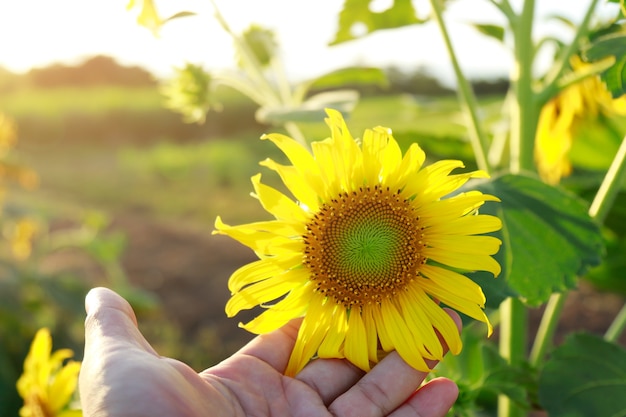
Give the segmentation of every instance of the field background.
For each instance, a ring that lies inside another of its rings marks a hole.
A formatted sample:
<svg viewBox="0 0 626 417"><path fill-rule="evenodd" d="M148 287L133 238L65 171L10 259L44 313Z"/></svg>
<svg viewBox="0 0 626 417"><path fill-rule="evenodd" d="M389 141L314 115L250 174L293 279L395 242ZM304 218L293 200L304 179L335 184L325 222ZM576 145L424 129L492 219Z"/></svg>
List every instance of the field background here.
<svg viewBox="0 0 626 417"><path fill-rule="evenodd" d="M229 296L226 283L232 271L255 258L251 251L225 237L211 235L217 214L230 224L266 219L268 215L250 195L250 176L262 171L266 183L280 187L277 177L257 163L268 157L284 162L284 158L270 142L258 140L263 133L280 132L279 128L255 122L255 105L232 90L220 90L224 111L210 113L204 125L184 124L180 115L164 108L156 83L144 85L16 86L0 82L0 110L14 118L19 128L19 141L14 158L37 172L41 183L35 190L11 189L4 212L27 214L46 226L37 239L42 248L29 268L33 284L28 290L26 309L37 318L31 326L46 325L55 329L55 343L74 348L79 359L82 354L82 303L87 289L97 285L110 286L125 295L137 310L142 331L162 355L178 357L199 371L231 354L253 336L238 328L236 323L252 318L256 310L228 320L223 308ZM393 90L364 95L347 122L354 136L360 136L365 128L381 125L392 127L403 149L416 140L433 160L452 156L471 161L471 150L464 137L462 119L454 96L443 90L427 95ZM598 293L586 284L569 298L561 331L580 328L602 333L621 304L621 297ZM481 95L482 118L493 117L499 110L502 96L494 93ZM298 125L309 140L322 140L329 134L323 122ZM60 308L51 316L34 294L53 298ZM22 360L27 348L27 338L11 347ZM33 330L15 326L24 337Z"/></svg>

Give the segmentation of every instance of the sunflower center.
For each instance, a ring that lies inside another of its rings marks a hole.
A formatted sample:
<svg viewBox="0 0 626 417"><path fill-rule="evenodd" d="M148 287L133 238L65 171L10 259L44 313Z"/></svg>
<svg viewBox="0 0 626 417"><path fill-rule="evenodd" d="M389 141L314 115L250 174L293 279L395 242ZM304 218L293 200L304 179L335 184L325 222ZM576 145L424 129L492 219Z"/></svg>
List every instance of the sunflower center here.
<svg viewBox="0 0 626 417"><path fill-rule="evenodd" d="M385 298L391 297L413 280L418 272L419 266L426 261L422 253L424 246L422 228L413 206L397 192L377 186L362 188L351 193L343 193L320 208L307 225L304 237L305 247L304 264L311 270L311 279L317 284L317 290L339 303L349 307L381 302Z"/></svg>

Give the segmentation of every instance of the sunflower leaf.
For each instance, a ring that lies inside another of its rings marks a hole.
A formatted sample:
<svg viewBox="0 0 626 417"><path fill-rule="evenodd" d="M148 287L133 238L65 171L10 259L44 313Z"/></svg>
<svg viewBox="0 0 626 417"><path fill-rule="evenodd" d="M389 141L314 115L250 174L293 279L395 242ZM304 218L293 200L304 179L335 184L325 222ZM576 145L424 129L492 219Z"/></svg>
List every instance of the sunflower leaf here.
<svg viewBox="0 0 626 417"><path fill-rule="evenodd" d="M504 294L517 293L527 304L535 306L546 302L552 293L574 288L577 282L577 276L581 275L590 267L600 263L604 247L599 227L587 214L587 204L577 196L560 188L550 186L531 176L507 174L478 185L477 189L500 198L502 203L486 205L482 212L497 215L503 221L503 229L496 234L504 243L496 258L502 266L502 275L496 279L483 279L479 282L487 295L496 294L494 301L488 299L488 307L497 307ZM471 278L477 278L475 273Z"/></svg>
<svg viewBox="0 0 626 417"><path fill-rule="evenodd" d="M567 340L553 352L550 360L545 364L539 379L539 402L551 416L616 416L626 414L626 398L623 394L626 387L626 350L618 345L607 342L594 335L580 333L569 336Z"/></svg>
<svg viewBox="0 0 626 417"><path fill-rule="evenodd" d="M339 15L339 23L337 32L334 40L329 44L333 45L362 37L377 30L396 28L419 23L423 23L425 20L419 19L413 6L411 0L394 0L392 6L386 10L379 12L370 10L370 4L373 0L345 0L342 10Z"/></svg>

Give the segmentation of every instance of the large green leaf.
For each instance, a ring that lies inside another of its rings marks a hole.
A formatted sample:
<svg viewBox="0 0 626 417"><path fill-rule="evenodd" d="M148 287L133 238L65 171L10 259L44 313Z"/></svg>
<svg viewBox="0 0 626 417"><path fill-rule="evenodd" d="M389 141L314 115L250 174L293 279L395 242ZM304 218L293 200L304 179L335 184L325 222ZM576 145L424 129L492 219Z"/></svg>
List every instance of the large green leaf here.
<svg viewBox="0 0 626 417"><path fill-rule="evenodd" d="M570 336L563 345L559 346L545 365L539 379L539 401L551 417L626 416L626 351L621 347L603 340L599 337L581 333Z"/></svg>
<svg viewBox="0 0 626 417"><path fill-rule="evenodd" d="M334 45L361 37L377 30L395 28L425 22L416 16L416 12L412 4L411 0L394 0L392 6L386 10L380 12L372 11L370 5L374 0L345 0L343 8L339 15L339 23L337 32L334 40L329 44Z"/></svg>
<svg viewBox="0 0 626 417"><path fill-rule="evenodd" d="M480 184L475 188L501 198L501 204L487 204L481 211L497 215L503 222L502 230L497 233L504 245L496 256L502 267L502 275L496 279L483 279L479 281L487 295L496 294L495 300L488 300L488 307L498 307L493 303L502 301L498 295L517 293L528 305L538 305L544 303L552 293L575 288L577 276L582 274L591 266L599 264L603 253L603 242L598 225L588 216L586 203L577 196L562 189L548 185L533 177L507 174ZM481 278L480 274L473 274L472 278Z"/></svg>
<svg viewBox="0 0 626 417"><path fill-rule="evenodd" d="M618 32L602 36L594 40L590 47L584 53L584 59L591 61L597 61L607 57L615 56L615 63L601 74L601 77L614 98L618 97L626 93L626 33Z"/></svg>

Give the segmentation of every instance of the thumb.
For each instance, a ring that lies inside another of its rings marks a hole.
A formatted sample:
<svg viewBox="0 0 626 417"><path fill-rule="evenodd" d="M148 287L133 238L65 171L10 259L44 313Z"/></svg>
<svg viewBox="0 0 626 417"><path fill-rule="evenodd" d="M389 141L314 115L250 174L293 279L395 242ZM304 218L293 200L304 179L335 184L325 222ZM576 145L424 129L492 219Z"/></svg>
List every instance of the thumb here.
<svg viewBox="0 0 626 417"><path fill-rule="evenodd" d="M92 289L86 296L85 303L87 315L85 323L85 357L92 353L99 356L107 351L123 348L137 348L158 356L137 328L137 320L135 314L130 305L126 300L112 290L100 287Z"/></svg>

